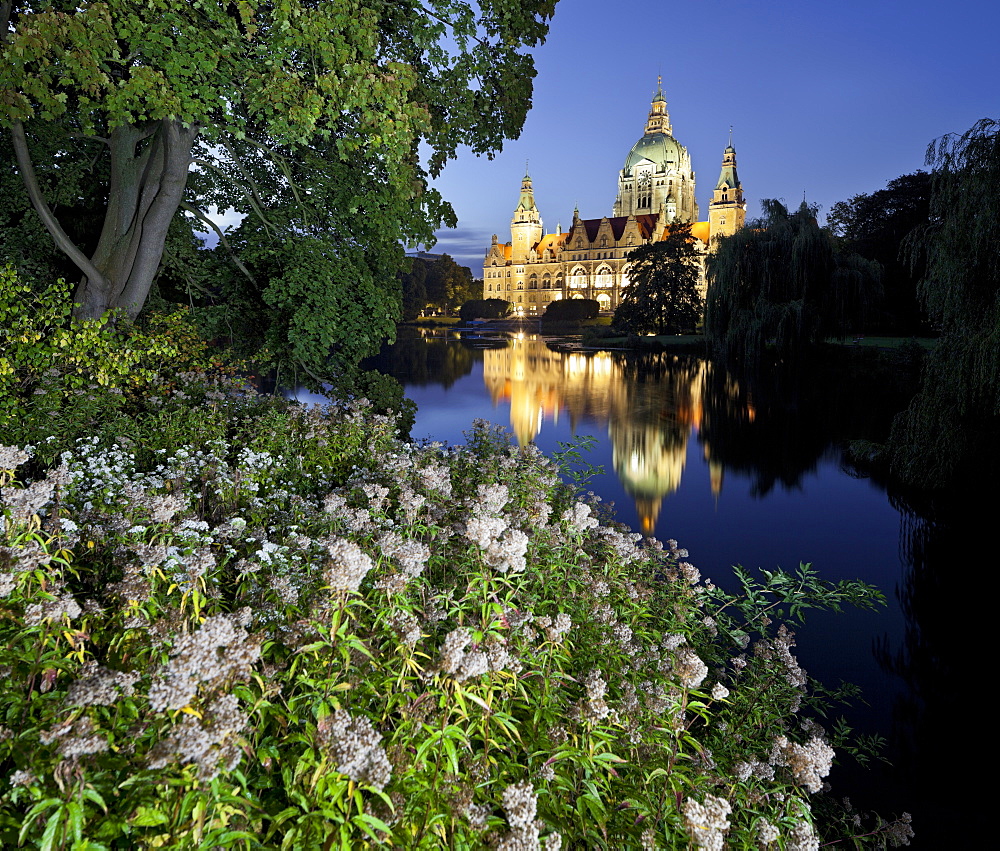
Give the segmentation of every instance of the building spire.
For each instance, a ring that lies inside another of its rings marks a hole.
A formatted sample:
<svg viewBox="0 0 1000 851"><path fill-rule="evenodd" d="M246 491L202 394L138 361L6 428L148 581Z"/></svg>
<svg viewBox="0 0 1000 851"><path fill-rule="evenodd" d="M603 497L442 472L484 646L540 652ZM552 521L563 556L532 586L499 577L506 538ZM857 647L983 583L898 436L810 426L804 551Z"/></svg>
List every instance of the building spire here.
<svg viewBox="0 0 1000 851"><path fill-rule="evenodd" d="M672 134L666 99L662 89L662 77L658 74L657 83L657 89L652 101L645 130L646 135L659 133Z"/></svg>
<svg viewBox="0 0 1000 851"><path fill-rule="evenodd" d="M515 212L528 211L537 212L537 208L534 201L532 181L527 171L527 160L526 163L526 171L521 183L521 189L519 201Z"/></svg>

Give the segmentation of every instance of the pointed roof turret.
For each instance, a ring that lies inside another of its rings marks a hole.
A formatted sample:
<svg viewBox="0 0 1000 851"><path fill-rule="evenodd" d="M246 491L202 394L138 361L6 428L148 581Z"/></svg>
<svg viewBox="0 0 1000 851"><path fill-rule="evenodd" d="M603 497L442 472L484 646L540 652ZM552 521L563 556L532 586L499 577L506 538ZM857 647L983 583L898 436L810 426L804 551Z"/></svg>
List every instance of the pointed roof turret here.
<svg viewBox="0 0 1000 851"><path fill-rule="evenodd" d="M722 166L719 179L716 185L715 189L738 189L741 185L738 176L736 158L736 151L732 144L732 131L730 128L730 137L729 144L724 151Z"/></svg>
<svg viewBox="0 0 1000 851"><path fill-rule="evenodd" d="M518 204L515 212L527 211L532 212L537 212L537 208L534 200L532 182L530 176L527 171L522 179L520 196Z"/></svg>

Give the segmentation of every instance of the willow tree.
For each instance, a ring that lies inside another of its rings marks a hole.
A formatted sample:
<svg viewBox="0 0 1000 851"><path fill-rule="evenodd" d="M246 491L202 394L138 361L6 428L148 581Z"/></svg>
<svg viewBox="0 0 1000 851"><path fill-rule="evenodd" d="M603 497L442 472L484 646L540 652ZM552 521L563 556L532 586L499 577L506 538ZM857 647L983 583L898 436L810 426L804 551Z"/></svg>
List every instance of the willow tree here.
<svg viewBox="0 0 1000 851"><path fill-rule="evenodd" d="M762 202L763 215L733 235L720 239L716 252L708 256L708 284L704 331L715 349L723 355L753 364L760 361L766 349L773 348L778 358L791 358L829 336L842 335L864 316L879 296L879 266L854 254L839 251L832 235L817 223L817 208L803 202L795 212L790 212L781 201L767 199Z"/></svg>
<svg viewBox="0 0 1000 851"><path fill-rule="evenodd" d="M526 50L544 40L555 0L426 0L313 2L309 0L143 0L0 0L0 124L9 134L26 194L52 240L80 272L75 298L78 315L92 318L119 307L133 317L141 310L160 262L169 225L180 210L209 224L203 210L212 204L256 215L261 223L257 248L267 241L283 254L304 230L324 231L321 212L336 205L343 215L337 235L312 238L292 254L301 268L339 269L339 286L305 300L304 311L349 298L350 267L377 288L397 288L395 266L358 250L365 233L375 230L383 237L374 250L403 241L429 241L434 227L455 217L427 183L462 144L487 154L520 131L530 100L534 63ZM68 175L77 181L85 172L104 182L99 236L88 246L61 217L51 189ZM364 226L354 233L345 223L349 216Z"/></svg>
<svg viewBox="0 0 1000 851"><path fill-rule="evenodd" d="M995 445L1000 423L1000 251L1000 201L993 190L1000 178L1000 121L984 118L963 134L949 134L933 142L928 150L927 163L933 167L930 222L914 234L911 245L915 261L926 263L926 273L918 288L925 309L940 331L940 340L925 364L921 390L894 423L890 444L894 471L905 480L926 486L943 485L954 479L991 477L1000 471L1000 456Z"/></svg>

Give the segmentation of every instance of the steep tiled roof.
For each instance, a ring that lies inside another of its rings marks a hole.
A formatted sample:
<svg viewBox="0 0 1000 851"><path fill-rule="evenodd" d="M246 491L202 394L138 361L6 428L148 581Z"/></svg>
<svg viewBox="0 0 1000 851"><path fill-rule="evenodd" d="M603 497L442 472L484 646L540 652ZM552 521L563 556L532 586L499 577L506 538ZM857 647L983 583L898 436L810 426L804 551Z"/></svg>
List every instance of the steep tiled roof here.
<svg viewBox="0 0 1000 851"><path fill-rule="evenodd" d="M640 234L643 238L647 238L655 231L658 218L658 214L642 214L635 216ZM619 216L608 219L615 240L620 240L625 230L628 220L628 216ZM584 226L588 241L592 243L596 240L603 219L580 220Z"/></svg>
<svg viewBox="0 0 1000 851"><path fill-rule="evenodd" d="M709 243L710 233L710 223L707 221L692 223L691 230L692 235L700 240L707 245Z"/></svg>
<svg viewBox="0 0 1000 851"><path fill-rule="evenodd" d="M569 236L568 232L560 234L545 234L535 247L535 248L540 257L546 249L551 249L554 253L562 248Z"/></svg>

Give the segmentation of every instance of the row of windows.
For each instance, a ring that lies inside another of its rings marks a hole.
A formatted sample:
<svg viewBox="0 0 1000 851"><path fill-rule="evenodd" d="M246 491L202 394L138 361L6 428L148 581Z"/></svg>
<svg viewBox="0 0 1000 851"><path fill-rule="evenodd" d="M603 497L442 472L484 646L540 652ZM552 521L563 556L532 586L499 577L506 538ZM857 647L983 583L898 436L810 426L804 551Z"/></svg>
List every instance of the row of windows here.
<svg viewBox="0 0 1000 851"><path fill-rule="evenodd" d="M513 288L509 281L505 285L488 283L484 289L489 293L515 290L520 291L525 289L524 282L518 282ZM567 278L567 286L572 289L588 289L587 275L572 275ZM556 280L554 288L550 280L542 280L540 288L537 281L529 281L527 286L528 290L540 289L544 290L555 289L562 289L562 280ZM599 275L594 277L593 287L603 289L611 288L616 284L612 275ZM623 275L619 285L625 287L629 286L629 280Z"/></svg>

